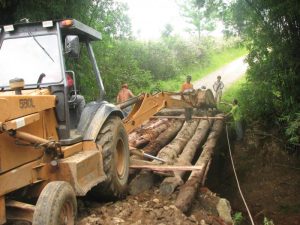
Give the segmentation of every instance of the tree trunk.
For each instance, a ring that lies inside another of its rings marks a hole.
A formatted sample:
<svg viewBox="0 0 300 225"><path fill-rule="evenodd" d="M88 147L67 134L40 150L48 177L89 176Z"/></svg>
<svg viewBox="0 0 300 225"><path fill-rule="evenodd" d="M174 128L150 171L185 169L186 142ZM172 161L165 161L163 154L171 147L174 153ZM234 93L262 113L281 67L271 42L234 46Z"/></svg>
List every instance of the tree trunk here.
<svg viewBox="0 0 300 225"><path fill-rule="evenodd" d="M160 124L160 125L149 130L147 129L140 137L135 140L131 140L130 146L137 148L140 148L146 145L151 141L155 139L170 126L170 121L165 121L165 122Z"/></svg>
<svg viewBox="0 0 300 225"><path fill-rule="evenodd" d="M144 152L152 155L156 156L158 152L174 138L182 127L184 122L185 121L179 120L172 120L169 127L162 133L153 141L144 148L143 149ZM135 194L140 193L152 187L154 178L155 176L152 172L148 171L141 171L137 176L133 178L129 185L129 190L130 194ZM131 161L138 160L138 156L134 155L130 157ZM135 170L130 171L132 175L140 171L135 169Z"/></svg>
<svg viewBox="0 0 300 225"><path fill-rule="evenodd" d="M128 135L129 145L133 147L137 147L135 145L136 140L141 137L144 133L146 133L151 130L156 128L157 127L161 126L163 124L168 123L169 120L167 119L153 119L146 122L146 123L137 129L136 129Z"/></svg>
<svg viewBox="0 0 300 225"><path fill-rule="evenodd" d="M186 110L182 109L170 109L167 108L163 109L154 115L161 116L178 116L184 114L184 111Z"/></svg>
<svg viewBox="0 0 300 225"><path fill-rule="evenodd" d="M196 120L192 120L185 122L182 128L173 141L162 149L160 151L157 156L160 158L164 159L167 163L172 164L174 164L174 161L177 157L182 151L195 132L196 129L199 123L199 119L194 119Z"/></svg>
<svg viewBox="0 0 300 225"><path fill-rule="evenodd" d="M179 157L177 161L176 165L186 166L191 165L191 163L197 151L206 138L213 121L213 120L209 119L211 120L201 120L197 128L195 133L183 150L182 154ZM173 193L176 187L182 184L183 184L182 177L184 176L185 172L186 171L177 171L173 174L176 176L172 177L168 177L164 179L160 186L160 193L163 195L169 195Z"/></svg>
<svg viewBox="0 0 300 225"><path fill-rule="evenodd" d="M214 123L211 131L204 146L205 146L200 156L195 165L198 166L202 167L203 169L195 171L192 172L188 180L181 188L175 204L177 208L178 208L185 213L188 211L191 205L199 186L204 178L205 174L208 169L207 167L211 159L216 145L219 137L222 132L223 128L223 121L221 120L216 120Z"/></svg>
<svg viewBox="0 0 300 225"><path fill-rule="evenodd" d="M173 120L170 122L170 126L153 141L144 148L143 149L144 152L155 156L159 151L173 139L182 127L184 121L178 120Z"/></svg>

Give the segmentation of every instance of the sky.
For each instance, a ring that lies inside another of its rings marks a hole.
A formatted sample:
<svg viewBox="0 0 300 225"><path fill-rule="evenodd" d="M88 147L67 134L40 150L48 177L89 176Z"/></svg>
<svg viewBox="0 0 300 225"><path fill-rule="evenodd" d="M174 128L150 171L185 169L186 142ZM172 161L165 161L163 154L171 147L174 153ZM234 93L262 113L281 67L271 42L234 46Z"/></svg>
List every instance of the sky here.
<svg viewBox="0 0 300 225"><path fill-rule="evenodd" d="M184 35L184 30L186 26L190 26L185 22L185 18L180 15L180 11L178 6L175 0L122 0L122 2L126 2L129 7L128 13L131 20L133 32L136 37L140 39L157 39L161 36L161 32L163 31L166 24L171 24L174 29L174 32Z"/></svg>
<svg viewBox="0 0 300 225"><path fill-rule="evenodd" d="M149 40L158 39L163 31L166 24L171 24L174 30L173 33L178 34L184 37L188 37L190 35L185 31L187 27L191 27L191 25L186 22L186 18L181 16L179 7L176 2L176 0L119 0L128 4L129 9L128 14L131 20L133 33L136 38L144 40ZM217 36L221 36L221 26L211 35Z"/></svg>

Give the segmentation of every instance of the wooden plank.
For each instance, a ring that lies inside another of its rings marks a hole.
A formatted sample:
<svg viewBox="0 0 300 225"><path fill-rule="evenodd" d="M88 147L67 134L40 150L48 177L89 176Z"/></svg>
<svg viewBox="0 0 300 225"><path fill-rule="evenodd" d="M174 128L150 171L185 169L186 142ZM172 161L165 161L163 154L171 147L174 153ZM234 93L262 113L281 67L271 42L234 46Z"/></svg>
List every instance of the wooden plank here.
<svg viewBox="0 0 300 225"><path fill-rule="evenodd" d="M130 160L130 165L136 166L143 165L159 165L161 164L152 161L148 161L139 159L136 159L131 157Z"/></svg>
<svg viewBox="0 0 300 225"><path fill-rule="evenodd" d="M218 119L223 120L224 118L225 117L216 116L218 117L204 116L193 116L190 118L195 119ZM163 119L161 118L174 119L185 119L185 117L181 116L153 116L150 118L159 118Z"/></svg>
<svg viewBox="0 0 300 225"><path fill-rule="evenodd" d="M203 170L203 166L179 166L161 165L130 165L130 168L137 169L145 169L157 171L190 171L199 170Z"/></svg>

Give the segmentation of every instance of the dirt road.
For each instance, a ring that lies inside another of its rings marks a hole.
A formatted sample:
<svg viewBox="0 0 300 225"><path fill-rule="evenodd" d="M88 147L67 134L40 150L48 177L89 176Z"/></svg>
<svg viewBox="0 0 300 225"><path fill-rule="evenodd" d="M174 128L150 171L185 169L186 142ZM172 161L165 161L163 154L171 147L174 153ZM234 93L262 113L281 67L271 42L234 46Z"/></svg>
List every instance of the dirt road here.
<svg viewBox="0 0 300 225"><path fill-rule="evenodd" d="M208 89L212 89L213 85L213 84L216 80L218 75L220 75L224 84L225 85L224 90L229 87L242 76L244 75L247 69L248 65L248 64L244 62L245 57L241 57L228 64L220 69L217 70L203 78L194 82L193 83L194 87L196 88L200 88L204 85Z"/></svg>

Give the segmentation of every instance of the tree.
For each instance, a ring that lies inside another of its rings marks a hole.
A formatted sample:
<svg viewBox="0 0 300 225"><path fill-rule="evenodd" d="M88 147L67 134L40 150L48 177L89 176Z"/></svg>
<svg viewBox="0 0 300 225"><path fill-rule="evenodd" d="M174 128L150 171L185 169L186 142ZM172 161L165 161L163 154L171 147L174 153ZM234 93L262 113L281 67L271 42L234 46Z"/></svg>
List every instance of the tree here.
<svg viewBox="0 0 300 225"><path fill-rule="evenodd" d="M229 8L231 15L227 25L235 28L242 36L245 41L250 52L247 58L249 64L248 79L247 85L243 91L243 95L247 104L246 116L255 119L261 119L265 121L276 121L281 124L290 141L295 142L300 142L299 138L300 130L299 116L300 106L300 50L300 2L296 0L281 1L277 0L236 0Z"/></svg>
<svg viewBox="0 0 300 225"><path fill-rule="evenodd" d="M190 30L191 32L194 31L196 32L199 40L200 40L201 34L204 31L212 31L215 29L216 25L217 17L220 12L222 8L222 1L220 0L179 0L178 3L180 7L183 16L187 18L187 22L191 24L193 26Z"/></svg>
<svg viewBox="0 0 300 225"><path fill-rule="evenodd" d="M174 29L172 25L168 23L168 24L165 25L164 30L163 30L161 35L163 38L167 38L170 37Z"/></svg>

